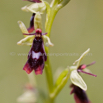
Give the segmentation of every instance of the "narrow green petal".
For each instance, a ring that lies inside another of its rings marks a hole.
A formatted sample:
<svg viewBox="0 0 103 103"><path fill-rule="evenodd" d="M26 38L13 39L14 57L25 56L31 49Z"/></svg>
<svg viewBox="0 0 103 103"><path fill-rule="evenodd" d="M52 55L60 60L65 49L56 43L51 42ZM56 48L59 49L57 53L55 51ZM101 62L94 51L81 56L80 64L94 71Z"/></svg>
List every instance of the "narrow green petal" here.
<svg viewBox="0 0 103 103"><path fill-rule="evenodd" d="M77 70L73 70L71 73L70 78L72 83L77 86L86 91L87 90L87 86L85 82L84 82L82 78L77 72Z"/></svg>

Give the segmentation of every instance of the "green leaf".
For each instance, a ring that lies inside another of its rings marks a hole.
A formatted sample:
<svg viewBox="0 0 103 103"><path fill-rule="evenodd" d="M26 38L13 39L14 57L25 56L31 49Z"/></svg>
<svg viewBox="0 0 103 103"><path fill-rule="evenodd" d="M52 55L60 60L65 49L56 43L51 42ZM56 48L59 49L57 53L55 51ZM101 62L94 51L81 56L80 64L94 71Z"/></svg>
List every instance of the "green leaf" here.
<svg viewBox="0 0 103 103"><path fill-rule="evenodd" d="M55 86L58 86L61 82L67 75L69 71L68 69L65 69L60 75L57 80L55 84Z"/></svg>
<svg viewBox="0 0 103 103"><path fill-rule="evenodd" d="M70 72L68 68L64 70L60 75L57 80L55 84L54 90L50 95L50 96L53 100L54 97L55 99L56 97L62 89L66 84L70 76Z"/></svg>
<svg viewBox="0 0 103 103"><path fill-rule="evenodd" d="M87 86L85 82L84 82L82 78L77 72L77 70L73 70L71 73L70 78L72 83L77 86L86 91L87 90Z"/></svg>

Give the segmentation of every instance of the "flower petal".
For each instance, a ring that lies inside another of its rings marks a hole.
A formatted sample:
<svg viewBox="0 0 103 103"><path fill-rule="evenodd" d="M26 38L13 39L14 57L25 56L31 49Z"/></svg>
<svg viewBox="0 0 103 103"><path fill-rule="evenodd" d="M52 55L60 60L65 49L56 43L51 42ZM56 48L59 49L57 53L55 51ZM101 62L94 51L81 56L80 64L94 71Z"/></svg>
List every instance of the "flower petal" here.
<svg viewBox="0 0 103 103"><path fill-rule="evenodd" d="M77 70L73 70L71 73L70 78L73 84L77 86L86 91L87 90L87 86L80 75L78 74Z"/></svg>
<svg viewBox="0 0 103 103"><path fill-rule="evenodd" d="M90 75L96 77L97 77L97 75L87 72L86 72L82 70L78 69L78 73L79 72Z"/></svg>
<svg viewBox="0 0 103 103"><path fill-rule="evenodd" d="M30 27L27 29L29 33L32 33L34 30L34 21L35 13L33 13L31 18L30 21Z"/></svg>

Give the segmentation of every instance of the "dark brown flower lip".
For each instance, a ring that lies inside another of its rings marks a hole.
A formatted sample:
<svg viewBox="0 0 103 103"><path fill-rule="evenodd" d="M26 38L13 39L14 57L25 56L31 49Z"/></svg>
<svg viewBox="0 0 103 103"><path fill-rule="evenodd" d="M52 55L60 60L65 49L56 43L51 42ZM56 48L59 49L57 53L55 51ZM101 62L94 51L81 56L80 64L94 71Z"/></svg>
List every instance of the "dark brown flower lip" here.
<svg viewBox="0 0 103 103"><path fill-rule="evenodd" d="M74 94L74 98L76 103L90 103L90 102L87 96L86 92L77 86L73 84L70 85L70 86L72 89L70 93L71 94L75 93Z"/></svg>
<svg viewBox="0 0 103 103"><path fill-rule="evenodd" d="M43 72L44 67L45 63L46 59L47 61L47 56L44 49L44 44L42 36L43 34L41 29L37 29L36 28L35 33L31 34L25 34L28 35L35 35L35 37L32 44L31 48L28 55L28 59L24 67L23 66L23 70L24 70L29 74L34 70L36 75L44 73ZM42 54L44 55L41 55Z"/></svg>

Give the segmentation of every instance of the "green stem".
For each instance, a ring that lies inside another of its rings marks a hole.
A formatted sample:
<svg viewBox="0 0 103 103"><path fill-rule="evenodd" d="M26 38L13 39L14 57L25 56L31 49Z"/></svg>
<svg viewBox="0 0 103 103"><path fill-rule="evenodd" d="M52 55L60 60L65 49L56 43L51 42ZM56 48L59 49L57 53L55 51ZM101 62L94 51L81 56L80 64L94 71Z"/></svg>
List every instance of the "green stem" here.
<svg viewBox="0 0 103 103"><path fill-rule="evenodd" d="M47 82L48 85L49 95L48 103L54 103L54 100L50 98L50 95L53 91L54 86L53 82L53 78L52 71L49 59L49 56L48 56L47 61L45 63L45 70ZM49 52L49 50L46 46L45 50L48 55Z"/></svg>
<svg viewBox="0 0 103 103"><path fill-rule="evenodd" d="M66 83L69 77L67 75L67 79L66 77L61 84L56 88L54 87L53 80L53 76L51 67L49 59L49 55L47 58L47 61L45 63L45 70L47 81L49 93L49 103L54 103L54 100L55 98L64 86ZM50 37L51 28L55 17L59 9L58 6L57 6L55 1L53 1L50 7L49 5L46 1L45 3L47 8L47 12L46 19L45 29L47 33L47 36ZM49 52L49 48L45 47L45 50L48 55Z"/></svg>
<svg viewBox="0 0 103 103"><path fill-rule="evenodd" d="M45 63L45 69L47 81L48 85L49 93L52 93L53 89L53 77L50 63L49 58L49 57L48 55L47 61ZM48 54L49 53L48 48L45 48L46 53Z"/></svg>
<svg viewBox="0 0 103 103"><path fill-rule="evenodd" d="M51 28L55 17L57 13L57 10L55 10L55 6L54 8L50 8L50 13L48 17L47 16L48 21L47 21L46 26L45 29L46 27L47 36L50 37Z"/></svg>
<svg viewBox="0 0 103 103"><path fill-rule="evenodd" d="M50 95L53 91L54 88L53 79L52 69L50 64L49 55L47 58L47 61L45 63L45 70L47 81L49 93L49 103L54 103L54 99L51 98ZM54 10L54 8L50 8L49 6L49 11L46 12L49 12L49 15L47 15L46 21L47 19L45 27L47 34L48 37L50 37L51 28L55 17L57 12L58 11ZM49 53L49 48L45 47L45 50L47 54Z"/></svg>

